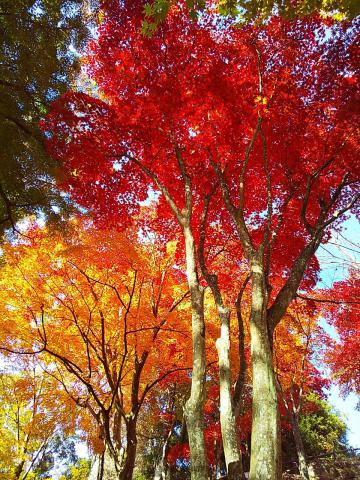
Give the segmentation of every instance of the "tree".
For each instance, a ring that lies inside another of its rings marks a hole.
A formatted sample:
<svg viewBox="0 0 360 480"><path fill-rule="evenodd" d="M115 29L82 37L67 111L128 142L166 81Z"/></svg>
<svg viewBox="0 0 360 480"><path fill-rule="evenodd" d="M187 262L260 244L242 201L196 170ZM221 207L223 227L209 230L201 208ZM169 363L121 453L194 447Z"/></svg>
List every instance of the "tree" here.
<svg viewBox="0 0 360 480"><path fill-rule="evenodd" d="M334 380L340 384L344 393L346 394L352 391L359 395L360 389L360 379L359 334L360 330L359 315L359 303L357 299L359 298L359 281L357 268L355 266L350 272L349 278L343 281L336 282L331 289L323 291L319 298L322 311L329 324L335 327L337 338L328 338L328 342L324 352L325 361L330 367L332 371Z"/></svg>
<svg viewBox="0 0 360 480"><path fill-rule="evenodd" d="M0 381L1 412L0 417L2 435L0 445L0 458L1 478L21 480L37 475L37 478L43 478L41 474L49 473L53 466L54 457L68 458L71 462L75 457L74 443L71 437L75 432L75 417L70 414L58 385L51 377L46 376L34 359L27 359L21 363L21 372L1 372Z"/></svg>
<svg viewBox="0 0 360 480"><path fill-rule="evenodd" d="M300 422L300 426L309 454L317 455L321 453L332 453L338 449L344 436L346 430L346 426L344 422L331 408L325 401L313 394L309 399L315 406L312 412L310 412L302 416Z"/></svg>
<svg viewBox="0 0 360 480"><path fill-rule="evenodd" d="M76 54L71 53L70 45L75 50L83 45L87 38L90 25L90 9L87 13L87 6L91 2L73 1L64 1L6 0L1 3L0 14L0 36L1 40L0 59L0 113L1 131L0 138L2 145L0 184L0 233L9 228L16 229L16 222L27 215L41 212L53 219L60 210L70 210L69 202L58 193L54 179L57 168L56 164L46 152L43 144L44 138L39 128L38 121L47 111L48 103L69 88L75 77Z"/></svg>
<svg viewBox="0 0 360 480"><path fill-rule="evenodd" d="M250 319L253 389L253 409L251 479L278 478L281 470L279 413L272 354L273 333L300 288L305 290L315 283L318 265L314 255L320 244L327 241L329 229L358 206L357 123L355 75L357 71L353 24L333 24L315 17L286 23L275 17L266 26L237 29L227 25L213 29L217 17L205 17L200 24L183 14L181 7L176 8L150 39L140 36L142 2L135 2L123 10L109 1L98 39L89 46L88 71L107 102L70 91L55 103L43 126L49 137L49 151L62 165L67 175L64 185L79 203L92 210L99 221L109 221L120 225L128 220L146 196L150 184L160 192L158 210L163 234L171 225L183 232L193 311L193 388L187 408L187 418L194 479L206 478L205 445L202 431L203 383L205 369L204 328L201 287L195 253L201 216L209 196L208 228L221 228L223 235L234 235L238 243L237 263L246 268L251 278L251 308Z"/></svg>
<svg viewBox="0 0 360 480"><path fill-rule="evenodd" d="M173 257L171 245L158 250L155 244L137 245L136 234L128 236L114 232L97 231L78 220L79 233L65 240L61 235L47 236L45 231L35 228L26 234L30 237L17 245L5 244L6 264L1 272L2 350L19 355L37 354L47 374L56 380L61 386L68 404L82 408L80 427L86 433L94 452L101 455L100 467L106 479L118 478L127 479L132 477L137 447L137 421L151 391L170 376L185 375L188 370L185 353L187 346L187 308L178 309L189 293L183 286L182 273L172 267Z"/></svg>
<svg viewBox="0 0 360 480"><path fill-rule="evenodd" d="M323 336L317 324L318 320L318 314L315 307L303 301L297 301L287 314L286 323L280 324L276 331L274 342L275 370L277 375L280 404L285 412L285 419L290 425L293 435L298 461L299 474L303 480L309 480L310 476L300 424L300 420L308 408L307 397L313 395L324 397L323 391L329 384L314 365L314 359L315 353Z"/></svg>
<svg viewBox="0 0 360 480"><path fill-rule="evenodd" d="M65 474L60 477L60 480L88 480L90 469L90 462L89 460L81 459L75 465L71 466Z"/></svg>

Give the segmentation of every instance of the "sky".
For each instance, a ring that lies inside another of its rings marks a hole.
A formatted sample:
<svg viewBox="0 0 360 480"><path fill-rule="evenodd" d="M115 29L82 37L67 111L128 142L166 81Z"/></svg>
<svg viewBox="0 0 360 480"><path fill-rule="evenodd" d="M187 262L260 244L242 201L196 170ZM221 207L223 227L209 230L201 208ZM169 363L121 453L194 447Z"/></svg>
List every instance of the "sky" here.
<svg viewBox="0 0 360 480"><path fill-rule="evenodd" d="M333 385L330 390L329 400L332 405L336 411L341 412L343 419L347 425L348 429L347 434L347 440L350 446L354 448L360 448L360 410L356 410L356 405L359 403L360 399L358 396L352 393L345 399L340 396L339 386Z"/></svg>
<svg viewBox="0 0 360 480"><path fill-rule="evenodd" d="M320 248L318 252L318 257L321 267L321 279L318 283L318 288L331 288L334 282L342 280L346 277L350 266L356 265L360 268L360 224L353 216L344 223L344 228L342 233L333 235L331 242L325 248ZM331 386L328 400L335 410L342 414L344 420L348 427L347 438L349 445L354 448L360 448L360 411L356 410L356 405L360 403L360 397L352 393L344 399L340 394L339 387L335 385ZM327 324L324 320L320 320L320 324L331 337L336 339L336 332L333 327Z"/></svg>

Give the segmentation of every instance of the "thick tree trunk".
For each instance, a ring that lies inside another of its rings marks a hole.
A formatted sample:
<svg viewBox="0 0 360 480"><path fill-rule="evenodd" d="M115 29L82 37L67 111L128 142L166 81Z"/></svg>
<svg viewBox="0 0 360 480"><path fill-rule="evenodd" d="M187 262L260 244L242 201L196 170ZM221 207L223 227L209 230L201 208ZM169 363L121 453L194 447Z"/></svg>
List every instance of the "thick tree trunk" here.
<svg viewBox="0 0 360 480"><path fill-rule="evenodd" d="M206 372L205 341L204 304L204 291L199 282L197 272L195 244L190 225L186 225L184 228L186 255L186 263L188 283L191 295L192 319L192 347L193 361L190 398L186 402L184 410L187 426L191 458L191 480L207 480L208 476L208 469L204 435L204 415L203 411L205 398L205 376Z"/></svg>
<svg viewBox="0 0 360 480"><path fill-rule="evenodd" d="M229 480L241 480L242 476L242 465L239 447L237 439L236 422L232 400L231 377L230 354L230 310L221 306L218 310L221 321L221 336L217 339L216 344L219 362L220 382L220 421L225 461Z"/></svg>
<svg viewBox="0 0 360 480"><path fill-rule="evenodd" d="M298 465L300 477L304 480L310 480L310 476L306 459L305 450L299 426L297 417L294 413L291 417L291 421L293 432L294 439L299 463Z"/></svg>
<svg viewBox="0 0 360 480"><path fill-rule="evenodd" d="M252 302L250 319L251 351L253 382L253 404L251 450L250 480L281 480L281 445L280 426L275 375L273 365L271 342L269 336L266 314L267 301L263 270L261 263L253 262L252 267Z"/></svg>
<svg viewBox="0 0 360 480"><path fill-rule="evenodd" d="M127 432L126 438L127 438L126 456L125 461L122 468L119 476L119 480L131 480L133 476L133 473L135 465L137 446L136 422L136 418L130 418L127 422L126 428Z"/></svg>

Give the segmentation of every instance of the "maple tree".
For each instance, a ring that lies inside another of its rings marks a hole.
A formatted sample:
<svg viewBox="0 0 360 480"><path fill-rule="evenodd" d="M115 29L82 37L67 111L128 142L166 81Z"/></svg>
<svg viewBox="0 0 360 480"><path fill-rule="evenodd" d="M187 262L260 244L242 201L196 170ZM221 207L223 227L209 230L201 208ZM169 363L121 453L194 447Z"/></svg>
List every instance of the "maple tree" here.
<svg viewBox="0 0 360 480"><path fill-rule="evenodd" d="M59 235L47 235L45 231L37 228L30 229L27 238L16 245L4 245L6 263L1 273L2 349L6 352L22 355L37 354L46 373L61 385L67 405L84 409L79 423L93 450L102 456L102 468L108 477L131 479L137 447L137 420L150 392L170 376L186 375L188 368L185 352L187 347L187 308L180 308L188 295L182 272L173 268L173 248L171 244L160 249L154 244L136 245L136 233L128 236L111 231L97 231L76 219L79 232L65 239ZM177 335L181 340L181 349Z"/></svg>
<svg viewBox="0 0 360 480"><path fill-rule="evenodd" d="M309 479L306 455L315 453L309 442L309 438L317 438L313 446L328 445L326 438L321 438L321 424L327 422L327 415L322 413L323 407L330 412L325 402L324 389L330 384L313 365L314 353L318 347L317 343L324 340L321 331L316 325L319 313L315 308L303 300L292 307L288 314L286 323L281 324L277 330L274 345L275 366L278 379L278 392L280 399L281 427L285 442L282 447L288 464L297 461L302 478ZM171 384L174 393L170 401L166 399L166 390L158 394L163 405L171 405L170 409L163 407L164 415L151 421L146 417L146 427L139 432L140 436L144 435L146 445L152 445L148 450L143 445L137 466L147 479L152 475L154 462L154 450L158 448L166 452L165 471L173 478L177 478L176 471L181 472L178 478L185 478L190 457L187 441L183 434L182 409L180 399L187 396L181 385L177 384L176 388ZM210 478L216 478L216 473L226 473L221 440L219 403L219 382L213 366L207 373L207 400L205 404L205 437ZM246 467L248 461L247 446L251 430L251 389L242 397L242 408L237 422L239 441L244 455L243 462ZM330 416L326 429L337 438L337 419ZM206 316L215 314L211 298L205 298ZM215 339L218 333L208 328L208 336ZM236 362L232 362L234 372L233 378L237 377ZM247 306L243 305L244 320L247 320ZM246 352L248 352L249 337L246 333ZM181 396L174 402L176 389ZM245 329L248 333L248 321L245 321ZM310 425L314 425L314 431L310 431ZM235 334L231 341L236 343ZM298 461L293 453L297 451ZM306 442L306 447L303 440L304 434ZM249 298L244 298L246 304ZM293 441L288 435L293 435ZM155 475L154 478L162 478Z"/></svg>
<svg viewBox="0 0 360 480"><path fill-rule="evenodd" d="M300 288L305 290L314 284L319 267L314 255L319 245L327 240L329 229L339 224L344 214L358 209L358 163L356 89L357 57L355 46L356 24L334 24L316 17L285 23L278 18L271 19L266 26L235 29L228 25L215 29L216 18L206 16L200 24L183 14L182 7L173 8L167 20L150 39L140 35L143 2L133 2L124 8L110 1L103 4L104 16L97 40L91 43L85 60L88 73L96 82L102 99L71 91L55 102L43 126L49 136L49 151L62 165L68 175L63 184L79 203L92 210L98 222L126 223L147 196L150 184L162 194L158 200L159 229L169 236L169 226L183 231L193 315L193 384L186 410L191 453L193 478L205 479L207 471L203 427L205 357L203 296L196 253L202 215L207 208L207 239L204 248L212 241L209 232L220 225L223 233L235 235L238 241L238 260L245 264L251 277L251 307L250 320L253 386L252 458L250 478L278 478L280 469L280 428L276 385L272 356L273 333ZM222 356L227 361L220 366L223 372L229 370L229 343L224 332ZM231 404L225 421L235 429ZM228 391L230 375L225 374L224 389ZM224 331L228 332L228 319L223 319Z"/></svg>
<svg viewBox="0 0 360 480"><path fill-rule="evenodd" d="M359 332L360 328L359 319L359 273L355 266L350 271L349 277L345 280L336 282L331 289L325 290L321 293L321 296L314 296L315 300L318 298L320 302L322 312L327 321L336 329L336 338L328 338L327 346L324 351L324 360L330 367L333 373L334 380L340 385L344 394L348 394L352 391L358 394L360 390L360 369L359 346Z"/></svg>

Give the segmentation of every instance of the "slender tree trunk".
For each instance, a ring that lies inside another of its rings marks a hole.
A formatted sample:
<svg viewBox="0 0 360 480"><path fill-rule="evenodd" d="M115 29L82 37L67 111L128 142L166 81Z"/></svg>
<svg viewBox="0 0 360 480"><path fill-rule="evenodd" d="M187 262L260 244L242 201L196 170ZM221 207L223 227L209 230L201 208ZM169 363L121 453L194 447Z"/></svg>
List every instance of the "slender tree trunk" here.
<svg viewBox="0 0 360 480"><path fill-rule="evenodd" d="M122 453L120 450L118 455L114 457L114 454L111 453L110 448L106 445L103 453L96 456L90 471L88 480L130 480L132 479L135 462L136 448L137 444L136 439L136 425L132 424L127 432L127 447L125 453L125 460L122 462Z"/></svg>
<svg viewBox="0 0 360 480"><path fill-rule="evenodd" d="M242 476L242 465L239 447L237 439L236 422L233 405L231 383L230 348L230 313L229 309L219 305L218 310L221 321L221 334L216 343L217 352L218 352L220 380L220 421L225 461L229 480L241 480Z"/></svg>
<svg viewBox="0 0 360 480"><path fill-rule="evenodd" d="M302 439L301 433L299 427L297 415L293 414L291 416L291 421L293 432L294 439L297 453L299 465L299 474L303 480L310 480L310 477L307 463L306 458L304 446Z"/></svg>
<svg viewBox="0 0 360 480"><path fill-rule="evenodd" d="M109 449L105 449L104 456L103 454L102 475L101 480L118 480L119 476L116 463L117 463L117 459L114 459L113 457L108 450Z"/></svg>
<svg viewBox="0 0 360 480"><path fill-rule="evenodd" d="M215 302L221 325L220 337L216 340L216 346L218 355L220 388L220 421L224 454L227 474L229 480L239 480L242 476L242 465L239 447L237 439L236 418L233 398L232 394L231 375L231 366L230 349L231 345L230 336L230 309L225 306L220 288L218 282L218 278L216 274L211 274L208 270L206 263L204 251L206 231L207 214L212 195L215 191L215 188L205 199L201 220L198 256L202 273L211 290ZM238 387L237 394L241 393Z"/></svg>
<svg viewBox="0 0 360 480"><path fill-rule="evenodd" d="M166 457L168 449L170 439L172 434L173 429L172 425L162 447L161 456L155 467L154 480L166 480L167 478L167 472Z"/></svg>
<svg viewBox="0 0 360 480"><path fill-rule="evenodd" d="M14 479L17 480L19 479L23 470L25 464L25 460L22 460L18 466L16 468L14 474Z"/></svg>
<svg viewBox="0 0 360 480"><path fill-rule="evenodd" d="M88 480L99 480L99 476L100 468L101 457L100 455L96 455L92 463L90 471L88 478Z"/></svg>
<svg viewBox="0 0 360 480"><path fill-rule="evenodd" d="M115 465L116 461L110 453L109 448L106 446L104 451L101 455L97 455L93 464L91 470L89 474L89 480L118 480L119 476L116 464Z"/></svg>
<svg viewBox="0 0 360 480"><path fill-rule="evenodd" d="M245 332L243 319L241 309L241 305L242 297L248 282L251 276L247 276L239 292L238 297L235 303L238 323L238 344L239 362L239 366L238 377L236 383L233 399L235 418L241 414L243 405L243 393L247 369L247 365L245 351Z"/></svg>
<svg viewBox="0 0 360 480"><path fill-rule="evenodd" d="M252 300L250 320L251 348L253 383L253 405L251 451L250 480L281 480L281 445L280 426L275 375L273 365L271 342L269 336L266 314L267 299L263 268L260 262L252 261Z"/></svg>
<svg viewBox="0 0 360 480"><path fill-rule="evenodd" d="M204 421L205 381L206 368L205 347L204 297L204 291L199 282L197 272L195 244L190 225L185 225L184 229L186 256L186 263L188 283L191 295L192 319L192 346L193 362L191 388L191 394L185 405L184 412L186 420L188 433L191 458L191 480L207 480L208 476L208 469L204 435Z"/></svg>

